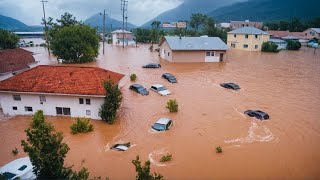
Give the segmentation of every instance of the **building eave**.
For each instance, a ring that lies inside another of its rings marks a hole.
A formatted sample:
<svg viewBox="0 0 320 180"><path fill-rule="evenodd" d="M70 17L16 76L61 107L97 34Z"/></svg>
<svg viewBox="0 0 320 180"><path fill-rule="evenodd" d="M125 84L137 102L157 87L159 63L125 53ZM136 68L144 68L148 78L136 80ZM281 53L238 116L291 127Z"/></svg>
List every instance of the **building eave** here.
<svg viewBox="0 0 320 180"><path fill-rule="evenodd" d="M56 93L52 93L36 92L28 92L12 91L6 91L0 90L0 93L15 94L22 94L39 95L44 95L61 96L69 96L86 97L90 97L103 98L106 96L104 95L89 95L73 94L68 94Z"/></svg>

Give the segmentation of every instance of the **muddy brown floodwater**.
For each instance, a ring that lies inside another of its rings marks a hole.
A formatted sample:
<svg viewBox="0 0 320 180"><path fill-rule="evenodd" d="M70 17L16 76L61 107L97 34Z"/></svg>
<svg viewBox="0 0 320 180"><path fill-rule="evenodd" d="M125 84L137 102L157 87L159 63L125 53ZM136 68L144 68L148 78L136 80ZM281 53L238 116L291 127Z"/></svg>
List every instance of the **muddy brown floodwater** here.
<svg viewBox="0 0 320 180"><path fill-rule="evenodd" d="M158 54L149 52L148 46L143 45L138 48L129 47L125 49L108 45L106 49L106 56L100 55L97 61L85 65L92 66L97 66L126 74L120 85L123 93L123 105L116 124L108 125L101 121L92 121L95 128L93 132L79 135L71 135L69 127L74 120L69 118L47 117L48 121L52 122L58 131L62 131L65 136L64 140L71 148L66 159L66 165L74 164L76 170L83 166L88 168L90 172L90 177L99 176L115 179L135 179L135 169L131 162L138 154L143 161L150 159L152 163L151 171L160 173L167 179L320 179L320 173L320 120L320 49L313 55L313 50L304 48L299 51L283 51L278 54L273 54L258 52L246 52L234 50L229 51L227 61L222 63L170 63L159 59ZM19 116L0 121L0 166L16 158L10 152L16 146L20 152L18 157L26 156L20 146L20 140L25 138L24 132L32 118L27 116ZM162 83L173 93L168 97L163 97L151 91L149 96L142 96L133 92L128 89L131 83L128 74L137 73L137 82L148 88L155 83ZM169 117L173 119L174 124L171 130L163 133L156 133L150 130L150 126L160 117ZM268 121L259 121L243 115L244 111L249 109L259 109L268 113L272 118ZM130 142L134 146L125 152L116 152L108 149L111 145L120 142ZM44 64L55 64L55 58L48 58L42 48L34 48L30 49L39 53L36 57ZM165 107L166 101L173 98L177 99L179 106L179 112L175 114L167 111ZM223 82L234 82L240 85L242 89L236 92L225 89L218 85ZM164 72L170 72L178 78L178 84L171 84L160 78ZM159 62L163 65L161 69L141 69L142 65L150 62ZM172 161L167 163L160 163L159 159L167 152L173 155ZM224 149L222 154L216 154L215 146L220 146Z"/></svg>

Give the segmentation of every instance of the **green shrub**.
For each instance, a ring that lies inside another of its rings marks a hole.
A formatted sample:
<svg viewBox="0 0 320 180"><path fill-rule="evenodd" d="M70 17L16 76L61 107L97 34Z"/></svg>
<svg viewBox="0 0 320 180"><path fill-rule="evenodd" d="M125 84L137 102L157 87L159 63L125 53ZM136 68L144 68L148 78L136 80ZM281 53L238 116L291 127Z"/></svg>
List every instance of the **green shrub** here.
<svg viewBox="0 0 320 180"><path fill-rule="evenodd" d="M290 50L299 50L301 47L301 43L297 41L290 41L292 40L288 41L287 49Z"/></svg>
<svg viewBox="0 0 320 180"><path fill-rule="evenodd" d="M281 50L276 49L278 48L278 44L277 46L274 42L263 42L262 47L261 51L262 50L264 52L272 52L277 53Z"/></svg>
<svg viewBox="0 0 320 180"><path fill-rule="evenodd" d="M93 126L94 125L90 124L90 119L82 118L77 118L76 123L71 125L70 127L71 131L72 134L83 133L84 133L88 132L93 131Z"/></svg>
<svg viewBox="0 0 320 180"><path fill-rule="evenodd" d="M219 146L217 147L216 148L216 153L222 153L223 151L221 147Z"/></svg>
<svg viewBox="0 0 320 180"><path fill-rule="evenodd" d="M169 109L170 112L178 112L178 104L175 98L174 100L172 99L170 99L167 103L167 104L166 108Z"/></svg>
<svg viewBox="0 0 320 180"><path fill-rule="evenodd" d="M167 154L161 158L160 161L160 162L164 162L171 161L172 157L172 155L171 154Z"/></svg>
<svg viewBox="0 0 320 180"><path fill-rule="evenodd" d="M137 77L138 76L134 73L130 75L130 80L132 81L136 81Z"/></svg>
<svg viewBox="0 0 320 180"><path fill-rule="evenodd" d="M16 148L12 150L12 153L15 157L18 153L18 152L17 148Z"/></svg>

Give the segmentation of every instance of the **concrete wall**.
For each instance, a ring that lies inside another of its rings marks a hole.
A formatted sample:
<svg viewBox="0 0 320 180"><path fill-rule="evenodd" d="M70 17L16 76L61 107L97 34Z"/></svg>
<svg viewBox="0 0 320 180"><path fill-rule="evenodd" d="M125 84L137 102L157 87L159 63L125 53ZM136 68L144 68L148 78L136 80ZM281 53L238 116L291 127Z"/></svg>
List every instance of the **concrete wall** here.
<svg viewBox="0 0 320 180"><path fill-rule="evenodd" d="M255 36L256 35L248 35L248 38L245 38L245 34L236 34L236 37L234 37L234 34L228 33L227 38L227 45L232 48L241 50L250 51L261 51L263 41L264 42L265 42L269 41L270 37L270 35L258 35L257 39ZM247 46L248 44L248 48L244 48L245 43ZM258 48L255 48L255 45L258 45ZM232 46L232 44L235 44L235 47Z"/></svg>
<svg viewBox="0 0 320 180"><path fill-rule="evenodd" d="M318 33L311 29L308 29L303 32L304 37L308 39L312 39L315 38L320 39L320 33Z"/></svg>
<svg viewBox="0 0 320 180"><path fill-rule="evenodd" d="M220 53L224 54L223 55L223 60L227 59L226 58L226 51L173 51L172 62L220 62ZM206 52L214 52L214 56L206 56Z"/></svg>
<svg viewBox="0 0 320 180"><path fill-rule="evenodd" d="M161 58L169 61L172 62L172 60L173 54L171 49L168 44L166 40L161 44L160 49L159 51L160 55Z"/></svg>
<svg viewBox="0 0 320 180"><path fill-rule="evenodd" d="M71 117L83 117L95 119L101 119L98 114L100 106L104 103L104 97L88 97L72 96L50 95L32 94L14 93L16 95L21 95L21 101L17 101L13 99L13 93L3 93L2 91L0 94L0 103L2 107L4 114L15 115L30 115L34 114L38 110L43 110L45 115L49 115L56 116L56 107L65 107L71 109ZM46 96L46 102L40 103L40 96ZM25 106L32 107L33 111L31 112L25 111ZM85 99L90 99L91 104L86 106ZM84 98L84 104L79 104L79 98ZM86 110L91 110L91 116L86 115ZM13 106L17 107L17 110L13 110Z"/></svg>

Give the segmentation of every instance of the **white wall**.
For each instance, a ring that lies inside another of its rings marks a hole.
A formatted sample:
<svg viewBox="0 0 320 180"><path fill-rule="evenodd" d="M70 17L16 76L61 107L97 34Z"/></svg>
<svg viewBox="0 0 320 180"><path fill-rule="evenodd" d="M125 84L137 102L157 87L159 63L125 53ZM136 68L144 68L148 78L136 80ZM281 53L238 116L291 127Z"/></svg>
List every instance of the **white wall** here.
<svg viewBox="0 0 320 180"><path fill-rule="evenodd" d="M49 115L56 116L56 107L66 107L71 109L71 117L84 117L94 119L101 119L98 114L100 107L104 103L104 98L100 97L85 97L53 95L36 95L26 94L14 93L21 96L21 101L17 101L13 100L13 93L0 93L0 103L5 114L14 115L30 115L34 114L38 110L43 110L45 115ZM40 105L40 100L39 96L45 96L47 101ZM25 111L25 106L33 107L33 112L29 112ZM91 99L91 104L86 106L85 99ZM84 104L79 104L79 98L84 98ZM91 116L86 116L86 110L91 110ZM19 110L13 110L12 106L16 106Z"/></svg>

